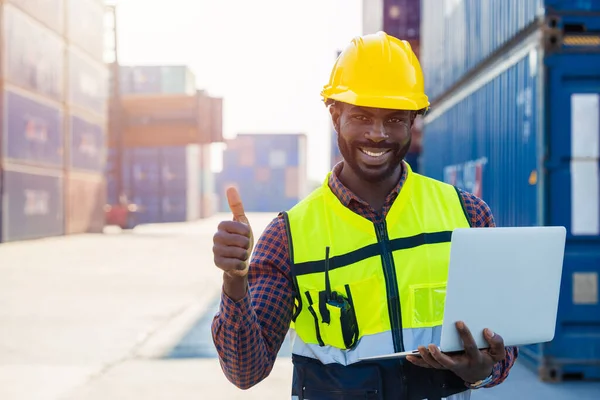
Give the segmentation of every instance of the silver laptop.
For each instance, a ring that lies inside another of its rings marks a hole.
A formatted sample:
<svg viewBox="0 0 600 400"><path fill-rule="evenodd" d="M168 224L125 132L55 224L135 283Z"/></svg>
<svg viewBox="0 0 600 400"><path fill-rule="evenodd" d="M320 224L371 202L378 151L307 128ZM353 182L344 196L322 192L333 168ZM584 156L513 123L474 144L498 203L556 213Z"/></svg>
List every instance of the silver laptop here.
<svg viewBox="0 0 600 400"><path fill-rule="evenodd" d="M517 227L513 228L496 228L456 229L452 236L444 317L442 326L440 348L442 352L463 351L463 346L454 323L463 320L469 328L480 350L489 346L483 335L483 329L489 328L503 337L506 347L547 342L553 339L555 332L566 237L566 229L562 227ZM403 357L418 354L417 348L405 352L365 358L359 360Z"/></svg>

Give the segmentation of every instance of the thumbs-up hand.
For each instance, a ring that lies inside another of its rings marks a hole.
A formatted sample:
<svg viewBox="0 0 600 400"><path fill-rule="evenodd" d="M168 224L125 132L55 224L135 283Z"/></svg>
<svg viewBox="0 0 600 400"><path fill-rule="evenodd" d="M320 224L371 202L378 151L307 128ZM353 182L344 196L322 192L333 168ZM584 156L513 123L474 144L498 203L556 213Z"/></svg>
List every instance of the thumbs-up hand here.
<svg viewBox="0 0 600 400"><path fill-rule="evenodd" d="M213 238L213 247L214 261L215 265L229 275L243 277L247 275L248 271L249 261L252 251L254 242L253 238L253 234L246 216L239 193L235 188L232 187L227 190L227 197L230 209L233 215L233 220L229 221L223 221L219 224L218 229Z"/></svg>

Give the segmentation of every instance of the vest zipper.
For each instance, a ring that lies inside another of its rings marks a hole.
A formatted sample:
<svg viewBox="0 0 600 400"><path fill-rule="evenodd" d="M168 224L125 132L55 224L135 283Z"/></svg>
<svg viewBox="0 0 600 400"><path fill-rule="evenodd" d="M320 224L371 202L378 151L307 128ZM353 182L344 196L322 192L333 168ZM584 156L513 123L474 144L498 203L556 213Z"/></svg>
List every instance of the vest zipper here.
<svg viewBox="0 0 600 400"><path fill-rule="evenodd" d="M386 285L387 296L389 316L391 324L392 335L395 352L404 352L402 329L402 321L400 303L395 265L389 246L389 240L385 219L383 222L375 224L377 238L381 248L381 255Z"/></svg>

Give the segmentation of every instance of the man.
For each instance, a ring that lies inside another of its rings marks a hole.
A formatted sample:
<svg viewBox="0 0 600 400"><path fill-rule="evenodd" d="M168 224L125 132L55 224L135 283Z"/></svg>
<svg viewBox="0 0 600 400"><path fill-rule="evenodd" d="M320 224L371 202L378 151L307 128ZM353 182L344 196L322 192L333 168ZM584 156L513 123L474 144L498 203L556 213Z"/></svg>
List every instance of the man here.
<svg viewBox="0 0 600 400"><path fill-rule="evenodd" d="M403 160L411 143L410 129L416 116L429 108L420 65L408 43L381 33L355 38L337 60L322 96L330 111L343 161L337 164L321 186L292 209L273 220L258 241L250 262L254 239L237 190L231 189L227 193L234 220L221 222L214 237L214 258L216 266L225 271L221 307L212 324L213 337L224 373L231 382L243 389L252 387L269 375L288 328L293 344L292 399L468 399L471 389L494 386L504 381L517 356L516 348L505 348L501 336L488 330L483 333L491 348L479 351L466 325L456 324L465 346L465 352L449 355L438 351L449 259L450 231L462 227L494 227L491 210L481 199L444 183L415 174ZM358 359L419 348L420 357L367 362Z"/></svg>

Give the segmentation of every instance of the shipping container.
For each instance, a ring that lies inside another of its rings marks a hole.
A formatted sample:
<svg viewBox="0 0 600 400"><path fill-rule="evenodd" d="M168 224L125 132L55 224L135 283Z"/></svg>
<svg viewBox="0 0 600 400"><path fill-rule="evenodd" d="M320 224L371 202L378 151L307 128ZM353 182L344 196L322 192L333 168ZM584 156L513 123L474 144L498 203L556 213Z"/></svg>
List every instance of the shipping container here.
<svg viewBox="0 0 600 400"><path fill-rule="evenodd" d="M67 4L68 17L67 18L67 34L69 42L76 45L79 49L85 52L97 62L103 62L104 50L104 28L105 8L101 1L95 0L65 0Z"/></svg>
<svg viewBox="0 0 600 400"><path fill-rule="evenodd" d="M494 54L502 55L501 48L520 40L547 20L549 29L563 29L568 33L576 33L581 31L581 16L590 11L600 12L600 0L584 0L580 1L566 0L449 0L441 2L437 0L422 0L421 36L423 47L421 54L427 93L433 100L442 96L446 90L463 80L470 79L468 74ZM565 26L554 22L556 17L565 12L574 17Z"/></svg>
<svg viewBox="0 0 600 400"><path fill-rule="evenodd" d="M160 148L133 148L131 149L126 149L123 153L124 166L123 167L123 183L126 188L137 195L146 195L159 196L161 184L161 167L159 159L160 155Z"/></svg>
<svg viewBox="0 0 600 400"><path fill-rule="evenodd" d="M1 242L8 242L64 235L64 220L63 177L62 172L36 168L26 168L5 163L2 172L2 221Z"/></svg>
<svg viewBox="0 0 600 400"><path fill-rule="evenodd" d="M120 66L121 82L121 93L126 94L171 94L194 95L196 91L196 77L189 67L181 65L165 66L159 66L152 65L148 66Z"/></svg>
<svg viewBox="0 0 600 400"><path fill-rule="evenodd" d="M223 156L223 169L218 179L217 193L221 197L229 185L239 188L246 211L265 212L275 212L289 209L306 195L307 182L306 135L302 134L241 134L229 142Z"/></svg>
<svg viewBox="0 0 600 400"><path fill-rule="evenodd" d="M210 132L201 129L200 118L200 104L199 95L190 96L184 95L129 95L122 97L123 116L122 123L124 130L123 138L124 146L133 148L145 146L151 147L182 146L206 143L210 142ZM110 140L113 147L114 135L111 135Z"/></svg>
<svg viewBox="0 0 600 400"><path fill-rule="evenodd" d="M64 85L65 45L59 36L20 10L8 4L4 4L3 23L4 53L1 58L6 59L3 70L4 79L13 84L59 101L63 101L64 95L63 87Z"/></svg>
<svg viewBox="0 0 600 400"><path fill-rule="evenodd" d="M66 197L65 201L66 229L66 234L93 233L102 233L105 223L104 207L106 203L106 185L104 176L101 174L88 174L69 172L66 182Z"/></svg>
<svg viewBox="0 0 600 400"><path fill-rule="evenodd" d="M600 43L586 35L585 31L600 32L600 20L595 16L573 14L560 17L558 24L562 26L574 23L583 24L585 32L555 36L554 31L535 32L515 45L494 63L445 96L426 117L421 162L424 174L462 188L482 198L490 205L498 226L521 226L554 225L565 226L568 232L555 339L549 343L522 347L520 359L528 361L537 368L543 379L560 379L568 377L600 378L600 306L598 294L600 266L600 89Z"/></svg>
<svg viewBox="0 0 600 400"><path fill-rule="evenodd" d="M105 64L96 61L75 48L71 47L69 50L69 92L68 101L70 106L80 108L93 113L102 118L107 118L108 86L108 70Z"/></svg>
<svg viewBox="0 0 600 400"><path fill-rule="evenodd" d="M126 149L124 153L123 178L124 191L130 201L138 210L133 217L134 224L172 222L181 222L195 220L201 217L202 185L203 178L200 159L201 147L197 146L153 148L140 148ZM109 204L117 204L118 198L114 177L109 175L107 179L108 185L107 194L108 200L114 202ZM111 169L114 162L114 152L110 152L110 158Z"/></svg>
<svg viewBox="0 0 600 400"><path fill-rule="evenodd" d="M105 128L102 123L92 121L77 115L70 115L70 165L72 169L88 171L97 173L101 173L105 170L106 154L106 145Z"/></svg>
<svg viewBox="0 0 600 400"><path fill-rule="evenodd" d="M15 5L15 6L36 19L62 36L64 31L64 22L65 0L9 0L8 2Z"/></svg>
<svg viewBox="0 0 600 400"><path fill-rule="evenodd" d="M42 166L63 167L63 148L64 144L63 131L63 114L60 108L47 102L41 102L39 98L25 95L21 92L7 90L4 92L5 120L3 127L3 156L13 162Z"/></svg>
<svg viewBox="0 0 600 400"><path fill-rule="evenodd" d="M392 36L414 43L418 43L420 36L421 8L421 0L363 0L363 34L369 34L383 31Z"/></svg>

